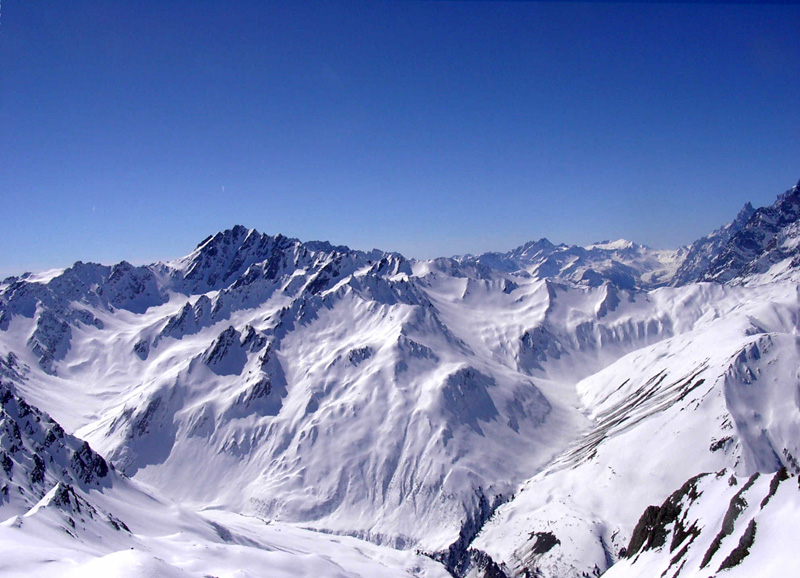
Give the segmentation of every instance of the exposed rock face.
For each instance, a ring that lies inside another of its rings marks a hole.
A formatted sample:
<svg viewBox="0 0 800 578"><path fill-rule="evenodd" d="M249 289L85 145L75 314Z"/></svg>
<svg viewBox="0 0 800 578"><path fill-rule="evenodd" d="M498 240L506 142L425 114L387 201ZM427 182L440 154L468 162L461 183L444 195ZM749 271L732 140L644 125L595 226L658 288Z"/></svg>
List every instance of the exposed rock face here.
<svg viewBox="0 0 800 578"><path fill-rule="evenodd" d="M8 506L12 512L24 511L33 506L57 483L87 489L107 486L111 483L109 464L85 442L65 433L62 427L46 414L29 404L14 392L13 385L0 382L0 485L3 489L0 498L0 505Z"/></svg>
<svg viewBox="0 0 800 578"><path fill-rule="evenodd" d="M779 197L773 205L755 210L747 220L710 262L701 279L710 281L725 282L767 272L773 266L785 261L790 261L790 267L795 268L800 262L800 222L800 182L791 189Z"/></svg>
<svg viewBox="0 0 800 578"><path fill-rule="evenodd" d="M243 369L247 361L246 351L241 342L241 334L232 326L230 326L222 332L207 350L203 353L203 362L216 373L222 375L238 375Z"/></svg>
<svg viewBox="0 0 800 578"><path fill-rule="evenodd" d="M468 519L463 523L457 540L449 546L447 550L429 554L434 559L442 563L453 576L459 577L473 576L477 575L483 578L509 578L500 564L497 564L487 553L468 547L482 526L492 513L503 500L502 496L496 497L493 504L489 501L482 491L478 489L477 496L477 507Z"/></svg>
<svg viewBox="0 0 800 578"><path fill-rule="evenodd" d="M732 222L716 230L709 235L698 240L690 245L683 261L670 282L671 286L679 286L698 281L704 277L712 261L716 259L725 248L733 236L737 234L745 225L756 210L748 201Z"/></svg>
<svg viewBox="0 0 800 578"><path fill-rule="evenodd" d="M27 344L39 359L39 365L46 373L55 374L53 365L55 361L63 358L69 348L71 336L71 328L69 324L50 310L45 310L38 318L36 327Z"/></svg>
<svg viewBox="0 0 800 578"><path fill-rule="evenodd" d="M768 525L772 516L784 511L796 511L800 493L795 478L782 469L767 477L756 474L740 482L725 470L699 475L687 481L682 488L670 496L661 507L649 506L642 515L632 535L624 560L607 572L609 577L636 575L644 568L663 576L678 577L720 572L741 565L756 573L760 571L765 558L748 558L752 553L763 547L768 551L775 545L759 543L758 523L764 519ZM772 504L772 499L779 499L781 504Z"/></svg>
<svg viewBox="0 0 800 578"><path fill-rule="evenodd" d="M150 307L160 305L167 301L167 296L164 288L160 286L153 270L148 267L135 267L126 261L122 262L112 267L105 282L98 285L96 290L97 294L105 298L111 306L127 310L139 314L143 313Z"/></svg>
<svg viewBox="0 0 800 578"><path fill-rule="evenodd" d="M695 526L686 529L680 519L686 502L694 502L699 496L697 486L699 476L689 480L660 506L649 506L642 515L633 532L626 553L627 557L632 557L644 550L652 550L663 547L671 531L673 539L670 545L671 552L690 534L695 534L699 532Z"/></svg>
<svg viewBox="0 0 800 578"><path fill-rule="evenodd" d="M27 516L38 516L44 511L49 510L48 514L63 522L62 530L74 538L78 538L80 533L84 532L93 524L109 525L114 531L132 534L126 523L114 515L95 506L88 500L83 492L64 482L59 482L28 512Z"/></svg>

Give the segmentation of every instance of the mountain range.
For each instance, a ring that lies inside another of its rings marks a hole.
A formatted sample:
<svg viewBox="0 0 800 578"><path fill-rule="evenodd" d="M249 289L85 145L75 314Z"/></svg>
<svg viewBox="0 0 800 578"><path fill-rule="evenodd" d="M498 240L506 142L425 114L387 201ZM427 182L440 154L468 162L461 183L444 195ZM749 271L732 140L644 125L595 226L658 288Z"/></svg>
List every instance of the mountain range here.
<svg viewBox="0 0 800 578"><path fill-rule="evenodd" d="M745 206L732 222L678 250L655 250L625 240L605 241L582 247L533 240L511 251L421 261L382 251L363 252L323 242L306 242L236 226L208 237L184 258L149 265L77 263L66 269L8 277L0 284L0 576L78 575L230 577L283 576L634 577L779 576L800 569L790 546L800 505L800 182L767 207Z"/></svg>

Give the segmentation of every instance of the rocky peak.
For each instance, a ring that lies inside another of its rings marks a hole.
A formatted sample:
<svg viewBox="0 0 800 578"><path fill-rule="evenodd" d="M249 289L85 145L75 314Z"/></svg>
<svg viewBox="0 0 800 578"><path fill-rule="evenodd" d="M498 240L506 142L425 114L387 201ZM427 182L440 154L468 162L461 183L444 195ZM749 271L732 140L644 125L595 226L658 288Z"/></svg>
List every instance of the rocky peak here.
<svg viewBox="0 0 800 578"><path fill-rule="evenodd" d="M55 484L62 483L82 488L109 486L111 469L105 459L94 451L88 443L66 433L62 427L48 415L28 403L17 394L10 383L3 381L0 385L0 467L0 506L11 506L11 510L22 512L34 506Z"/></svg>
<svg viewBox="0 0 800 578"><path fill-rule="evenodd" d="M510 253L521 256L526 255L532 256L534 255L552 252L557 246L544 237L536 241L530 241L515 249Z"/></svg>
<svg viewBox="0 0 800 578"><path fill-rule="evenodd" d="M179 267L183 273L183 281L190 292L201 292L222 288L243 272L251 263L262 261L268 258L271 252L284 246L289 240L279 235L274 238L237 225L231 229L217 233L201 243L195 251L182 260Z"/></svg>
<svg viewBox="0 0 800 578"><path fill-rule="evenodd" d="M710 262L701 280L725 282L754 275L767 273L773 266L791 259L788 268L793 269L800 264L800 252L798 251L800 236L800 182L794 187L778 197L773 205L756 209ZM737 219L740 223L747 213L743 211Z"/></svg>
<svg viewBox="0 0 800 578"><path fill-rule="evenodd" d="M179 289L191 294L223 289L243 279L252 282L254 276L273 280L285 274L290 274L297 269L320 269L333 263L341 269L349 269L378 262L379 266L373 268L378 274L410 273L410 267L402 255L374 250L368 253L320 241L303 242L279 234L273 237L238 225L230 229L206 238L191 254L175 263L175 274L178 280Z"/></svg>
<svg viewBox="0 0 800 578"><path fill-rule="evenodd" d="M755 211L751 203L747 202L733 221L717 229L710 234L697 240L689 247L684 260L672 279L670 285L679 286L698 281L706 272L710 264L723 250L732 237L742 229Z"/></svg>
<svg viewBox="0 0 800 578"><path fill-rule="evenodd" d="M752 204L748 201L740 211L730 226L740 229L747 221L752 215L755 211L755 209Z"/></svg>

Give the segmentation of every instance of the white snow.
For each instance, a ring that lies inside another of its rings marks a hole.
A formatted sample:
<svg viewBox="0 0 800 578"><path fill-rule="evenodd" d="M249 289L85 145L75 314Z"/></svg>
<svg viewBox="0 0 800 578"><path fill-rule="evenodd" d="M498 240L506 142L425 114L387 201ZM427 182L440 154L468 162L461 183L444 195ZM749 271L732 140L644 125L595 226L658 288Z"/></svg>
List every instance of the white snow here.
<svg viewBox="0 0 800 578"><path fill-rule="evenodd" d="M629 249L634 247L634 243L630 241L623 239L619 239L615 241L606 241L594 243L584 247L588 250L596 249L607 250L612 250Z"/></svg>
<svg viewBox="0 0 800 578"><path fill-rule="evenodd" d="M795 399L800 386L800 303L793 265L787 259L737 284L697 283L675 288L663 286L681 264L684 252L657 252L623 240L575 248L538 241L511 253L410 263L392 254L345 252L320 242L307 245L238 228L212 237L185 258L131 272L115 291L125 298L112 306L102 268L40 274L29 295L2 287L7 326L0 334L0 359L13 351L18 362L1 366L4 382L133 477L117 475L104 490L78 488L74 493L99 513L94 517L58 505L58 486L25 511L0 508L0 574L7 576L446 576L444 566L414 552L443 553L462 536L515 576L534 570L548 577L606 571L623 577L663 571L666 553L647 551L635 562L621 556L645 507L660 504L693 475L724 470L739 477L796 467L800 449L800 413ZM767 509L747 513L769 537L795 512L796 498L782 489ZM692 505L700 519L718 522L734 490L708 481L707 498ZM28 462L19 459L6 477L12 492L25 487ZM38 326L45 312L69 328L68 339ZM754 560L780 555L775 539L754 549ZM132 531L118 530L103 516L121 519ZM765 493L763 480L752 491ZM503 502L488 522L482 519Z"/></svg>

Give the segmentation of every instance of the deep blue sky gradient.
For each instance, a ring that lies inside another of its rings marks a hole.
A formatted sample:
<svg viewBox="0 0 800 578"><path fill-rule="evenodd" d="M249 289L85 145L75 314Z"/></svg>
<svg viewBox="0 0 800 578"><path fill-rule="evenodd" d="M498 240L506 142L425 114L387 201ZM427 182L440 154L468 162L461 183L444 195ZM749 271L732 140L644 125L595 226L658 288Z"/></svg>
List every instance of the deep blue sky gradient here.
<svg viewBox="0 0 800 578"><path fill-rule="evenodd" d="M800 179L800 5L388 2L55 2L4 0L0 34L0 275L67 265L76 260L148 262L187 254L204 236L238 223L267 232L425 257L509 249L533 239L582 244L622 237L663 249L687 244L733 218L745 201L766 205Z"/></svg>

